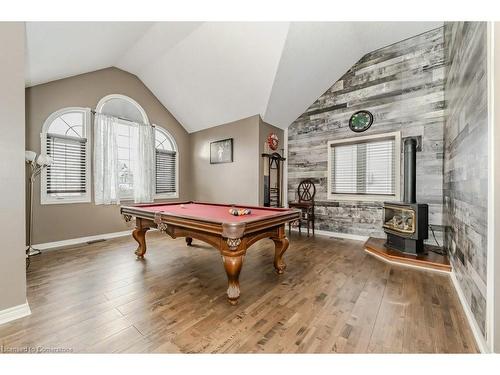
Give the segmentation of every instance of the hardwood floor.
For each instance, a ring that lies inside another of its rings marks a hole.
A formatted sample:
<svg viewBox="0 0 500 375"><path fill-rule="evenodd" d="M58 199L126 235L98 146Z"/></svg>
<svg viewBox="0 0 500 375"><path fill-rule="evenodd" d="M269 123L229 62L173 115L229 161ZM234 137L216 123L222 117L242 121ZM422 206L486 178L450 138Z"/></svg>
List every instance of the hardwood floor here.
<svg viewBox="0 0 500 375"><path fill-rule="evenodd" d="M335 352L448 353L477 352L477 348L456 294L447 275L388 265L365 253L362 242L321 237L309 238L292 233L285 259L288 266L284 274L279 276L273 272L273 242L264 240L251 247L245 258L241 276L241 296L239 306L230 306L226 300L226 277L218 251L196 240L193 247L187 247L183 238L174 240L156 231L147 233L148 249L145 261L137 260L133 253L137 245L131 236L74 248L47 252L33 259L28 275L28 299L32 312L31 316L0 326L0 344L6 348L27 346L70 349L74 352L255 353L331 353Z"/></svg>

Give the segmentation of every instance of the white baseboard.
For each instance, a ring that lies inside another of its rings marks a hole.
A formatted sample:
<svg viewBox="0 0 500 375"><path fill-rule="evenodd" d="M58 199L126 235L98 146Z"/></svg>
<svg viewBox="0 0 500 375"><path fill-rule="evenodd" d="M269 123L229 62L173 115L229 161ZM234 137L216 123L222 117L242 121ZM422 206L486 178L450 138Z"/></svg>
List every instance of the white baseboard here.
<svg viewBox="0 0 500 375"><path fill-rule="evenodd" d="M34 248L41 250L47 250L60 248L64 247L77 245L84 244L91 241L111 239L130 235L132 230L126 230L128 231L116 232L78 238L66 240L37 244L33 245Z"/></svg>
<svg viewBox="0 0 500 375"><path fill-rule="evenodd" d="M362 241L367 241L369 237L368 236L364 236L352 234L338 232L334 232L322 230L316 230L315 228L315 234L332 237L346 239ZM306 234L307 236L307 228L303 228L302 230L302 234ZM292 227L292 231L294 231L298 232L298 228L296 228ZM312 236L312 231L310 231L310 232Z"/></svg>
<svg viewBox="0 0 500 375"><path fill-rule="evenodd" d="M478 347L481 353L489 353L491 352L485 340L470 308L468 304L462 289L457 279L454 270L450 275L450 277L457 293L462 306L473 334Z"/></svg>
<svg viewBox="0 0 500 375"><path fill-rule="evenodd" d="M20 318L27 316L31 314L31 311L29 307L28 302L25 303L21 305L19 305L0 311L0 325Z"/></svg>

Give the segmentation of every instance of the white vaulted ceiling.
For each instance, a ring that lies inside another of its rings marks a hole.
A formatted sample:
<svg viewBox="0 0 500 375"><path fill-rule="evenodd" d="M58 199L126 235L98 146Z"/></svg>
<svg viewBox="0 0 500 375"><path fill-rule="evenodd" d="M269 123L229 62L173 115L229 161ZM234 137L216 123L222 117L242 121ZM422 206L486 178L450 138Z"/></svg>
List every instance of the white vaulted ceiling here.
<svg viewBox="0 0 500 375"><path fill-rule="evenodd" d="M442 25L437 22L175 22L63 22L27 22L26 85L31 86L74 75L114 66L138 76L189 133L258 114L267 122L285 129L357 61L366 53Z"/></svg>

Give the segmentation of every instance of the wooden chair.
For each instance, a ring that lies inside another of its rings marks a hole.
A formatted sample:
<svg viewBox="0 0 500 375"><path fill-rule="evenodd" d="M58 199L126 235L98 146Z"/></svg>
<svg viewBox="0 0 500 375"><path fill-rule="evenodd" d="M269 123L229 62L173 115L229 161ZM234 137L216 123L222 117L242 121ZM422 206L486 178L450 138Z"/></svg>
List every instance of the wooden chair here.
<svg viewBox="0 0 500 375"><path fill-rule="evenodd" d="M297 189L298 202L289 202L289 208L296 208L300 209L302 213L301 217L298 221L299 235L301 234L301 230L302 222L305 222L307 225L307 235L309 238L310 228L312 225L312 233L314 237L315 214L314 216L314 200L316 189L314 184L311 180L307 179L300 182ZM289 231L291 231L291 223L289 223Z"/></svg>

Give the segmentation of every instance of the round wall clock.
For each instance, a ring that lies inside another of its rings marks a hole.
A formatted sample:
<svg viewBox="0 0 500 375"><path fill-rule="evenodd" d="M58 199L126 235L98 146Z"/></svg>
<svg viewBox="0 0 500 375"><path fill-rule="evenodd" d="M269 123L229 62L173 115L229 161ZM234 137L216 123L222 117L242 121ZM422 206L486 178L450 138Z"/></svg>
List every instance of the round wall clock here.
<svg viewBox="0 0 500 375"><path fill-rule="evenodd" d="M271 150L275 151L278 148L279 142L278 136L274 133L270 133L267 139L267 142Z"/></svg>
<svg viewBox="0 0 500 375"><path fill-rule="evenodd" d="M367 130L372 125L373 121L373 116L371 112L364 110L360 110L362 111L355 112L351 117L349 121L349 126L352 131L357 132L363 132Z"/></svg>

